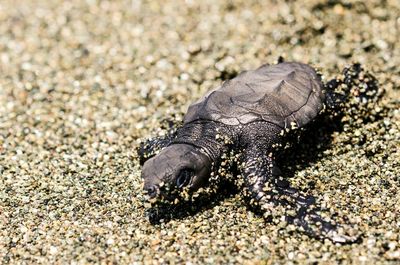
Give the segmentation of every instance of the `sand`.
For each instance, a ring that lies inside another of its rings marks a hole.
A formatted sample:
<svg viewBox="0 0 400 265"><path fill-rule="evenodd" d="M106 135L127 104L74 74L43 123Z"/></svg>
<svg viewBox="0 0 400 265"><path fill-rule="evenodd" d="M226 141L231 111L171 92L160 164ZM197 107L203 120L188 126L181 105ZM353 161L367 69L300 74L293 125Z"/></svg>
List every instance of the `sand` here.
<svg viewBox="0 0 400 265"><path fill-rule="evenodd" d="M110 263L121 264L178 264L229 263L246 264L337 263L394 264L400 262L400 40L400 4L399 0L377 1L222 1L94 1L16 1L2 0L0 4L0 262L15 264L49 263L68 264ZM349 245L336 245L329 241L320 241L276 224L268 223L248 209L237 191L225 192L178 214L157 224L150 223L151 212L145 205L138 160L135 149L140 141L162 132L163 119L173 116L181 118L190 103L238 72L276 61L280 57L313 65L323 73L326 80L335 76L347 65L357 61L377 77L384 94L376 108L365 119L323 136L332 142L320 148L312 139L305 144L317 146L315 155L304 164L301 150L296 151L298 159L287 162L286 168L292 167L290 182L329 206L336 218L347 219L362 235L362 242Z"/></svg>

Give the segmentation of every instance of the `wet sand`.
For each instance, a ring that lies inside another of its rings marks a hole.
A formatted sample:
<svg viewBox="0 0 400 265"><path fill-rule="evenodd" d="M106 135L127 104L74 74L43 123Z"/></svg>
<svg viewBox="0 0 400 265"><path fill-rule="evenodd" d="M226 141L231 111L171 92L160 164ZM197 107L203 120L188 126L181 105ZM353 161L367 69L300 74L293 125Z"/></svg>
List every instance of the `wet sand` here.
<svg viewBox="0 0 400 265"><path fill-rule="evenodd" d="M52 263L86 264L91 263L141 264L176 263L196 264L208 263L269 264L312 263L333 264L338 263L395 264L400 262L400 43L400 4L399 0L377 1L283 1L206 1L126 1L7 1L0 2L0 262L13 264ZM345 219L363 235L360 244L336 245L328 241L319 241L277 224L268 223L247 208L239 193L229 192L210 198L207 207L200 204L158 224L151 224L141 189L140 168L135 149L140 141L160 133L163 119L173 116L182 117L190 103L238 72L276 61L280 57L313 65L323 73L326 80L335 76L347 65L358 61L377 78L385 94L365 120L349 124L342 129L322 136L332 141L328 145L307 141L305 146L313 144L316 154L295 155L284 167L289 168L291 184L314 196L339 219Z"/></svg>

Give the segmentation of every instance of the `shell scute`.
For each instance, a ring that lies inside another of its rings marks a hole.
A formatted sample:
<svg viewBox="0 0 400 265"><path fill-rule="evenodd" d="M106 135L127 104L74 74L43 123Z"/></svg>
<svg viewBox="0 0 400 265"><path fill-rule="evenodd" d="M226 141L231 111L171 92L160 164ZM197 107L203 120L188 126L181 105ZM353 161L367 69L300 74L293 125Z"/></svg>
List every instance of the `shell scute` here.
<svg viewBox="0 0 400 265"><path fill-rule="evenodd" d="M230 125L246 124L255 121L265 121L273 123L283 128L289 127L291 123L295 122L298 128L313 120L322 108L325 96L324 94L322 81L313 68L307 65L300 63L292 63L288 62L275 65L264 65L255 70L243 72L236 77L223 83L221 86L211 91L202 98L190 106L188 111L184 119L184 123L191 122L197 120L210 120L219 122Z"/></svg>

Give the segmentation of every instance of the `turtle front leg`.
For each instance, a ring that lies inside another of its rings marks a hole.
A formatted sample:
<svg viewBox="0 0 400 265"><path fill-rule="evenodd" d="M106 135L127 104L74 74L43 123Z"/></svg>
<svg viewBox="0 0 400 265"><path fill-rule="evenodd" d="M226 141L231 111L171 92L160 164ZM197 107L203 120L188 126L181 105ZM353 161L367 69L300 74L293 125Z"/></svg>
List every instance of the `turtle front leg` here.
<svg viewBox="0 0 400 265"><path fill-rule="evenodd" d="M325 219L319 214L320 208L316 205L315 198L309 195L307 196L300 193L300 191L290 187L282 187L278 185L275 185L275 189L271 192L275 195L270 196L275 205L283 205L290 206L294 211L289 215L285 215L285 221L289 224L293 224L299 227L307 234L318 239L328 239L336 243L352 243L356 242L361 238L354 236L345 235L340 225Z"/></svg>
<svg viewBox="0 0 400 265"><path fill-rule="evenodd" d="M140 166L141 165L142 165L149 159L154 156L165 147L169 145L171 142L173 138L174 137L169 135L165 137L159 137L151 139L148 139L143 142L142 141L137 149L137 153L139 157Z"/></svg>
<svg viewBox="0 0 400 265"><path fill-rule="evenodd" d="M257 205L261 201L265 200L267 193L266 184L271 180L273 172L273 161L271 157L265 155L261 156L254 152L245 152L241 158L241 163L239 167L245 182L245 196L249 199L251 204Z"/></svg>
<svg viewBox="0 0 400 265"><path fill-rule="evenodd" d="M142 165L149 159L154 156L160 151L164 148L168 146L176 137L177 133L177 128L175 127L180 126L176 123L178 122L171 121L167 120L169 121L165 121L167 127L163 126L166 131L166 135L149 139L148 139L140 143L136 150L139 158L140 165Z"/></svg>
<svg viewBox="0 0 400 265"><path fill-rule="evenodd" d="M290 224L294 224L307 234L315 238L320 239L326 238L334 242L341 243L350 243L355 242L357 238L339 234L340 227L337 225L325 219L318 213L318 209L315 204L315 198L311 196L306 196L302 194L296 189L290 186L288 182L279 176L280 171L275 164L272 155L267 155L262 152L254 152L254 149L249 149L252 151L243 153L240 169L245 181L245 196L248 200L251 207L262 214L270 221L277 223L284 221Z"/></svg>

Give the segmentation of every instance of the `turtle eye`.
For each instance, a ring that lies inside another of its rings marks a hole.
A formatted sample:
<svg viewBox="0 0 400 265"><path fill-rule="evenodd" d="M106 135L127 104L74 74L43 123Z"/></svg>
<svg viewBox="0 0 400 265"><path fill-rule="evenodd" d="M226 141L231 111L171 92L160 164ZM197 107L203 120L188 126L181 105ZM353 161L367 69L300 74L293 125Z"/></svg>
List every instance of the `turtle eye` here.
<svg viewBox="0 0 400 265"><path fill-rule="evenodd" d="M194 171L190 169L182 169L179 174L177 179L176 180L176 184L178 188L181 188L188 185L191 179L194 174Z"/></svg>

